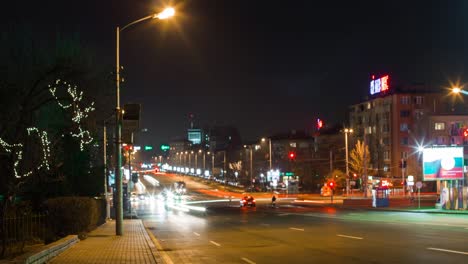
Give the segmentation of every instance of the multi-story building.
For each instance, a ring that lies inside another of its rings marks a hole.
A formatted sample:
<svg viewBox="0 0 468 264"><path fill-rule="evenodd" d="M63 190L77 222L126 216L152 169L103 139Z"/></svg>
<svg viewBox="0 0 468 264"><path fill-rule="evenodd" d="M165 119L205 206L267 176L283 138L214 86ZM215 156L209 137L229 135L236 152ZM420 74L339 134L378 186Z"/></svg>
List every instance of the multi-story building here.
<svg viewBox="0 0 468 264"><path fill-rule="evenodd" d="M372 87L375 81L371 81L371 92L368 99L358 104L351 106L350 117L350 123L357 138L364 141L369 148L371 161L368 165L368 175L395 179L394 183L401 184L402 176L412 175L421 181L422 173L416 148L421 145L428 128L427 124L428 116L454 112L461 109L456 109L452 99L443 91L435 92L423 85L400 86L390 87L386 78L384 86L382 79L378 79L380 88Z"/></svg>

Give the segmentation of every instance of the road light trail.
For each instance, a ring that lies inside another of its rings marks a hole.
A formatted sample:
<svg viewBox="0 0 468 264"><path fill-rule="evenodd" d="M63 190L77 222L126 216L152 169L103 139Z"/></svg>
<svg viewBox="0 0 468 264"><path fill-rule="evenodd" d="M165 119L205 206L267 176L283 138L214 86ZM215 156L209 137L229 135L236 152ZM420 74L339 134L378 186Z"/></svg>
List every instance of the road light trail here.
<svg viewBox="0 0 468 264"><path fill-rule="evenodd" d="M300 231L304 231L304 229L296 228L291 227L288 229Z"/></svg>
<svg viewBox="0 0 468 264"><path fill-rule="evenodd" d="M337 236L345 238L355 239L362 240L363 238L362 237L358 237L345 235L338 234Z"/></svg>
<svg viewBox="0 0 468 264"><path fill-rule="evenodd" d="M256 264L256 263L248 259L249 258L242 257L241 259L246 262L250 264Z"/></svg>
<svg viewBox="0 0 468 264"><path fill-rule="evenodd" d="M214 241L211 241L209 242L219 247L222 246L220 244Z"/></svg>
<svg viewBox="0 0 468 264"><path fill-rule="evenodd" d="M468 252L457 251L445 249L435 248L426 248L429 250L438 251L452 253L466 255L468 255Z"/></svg>

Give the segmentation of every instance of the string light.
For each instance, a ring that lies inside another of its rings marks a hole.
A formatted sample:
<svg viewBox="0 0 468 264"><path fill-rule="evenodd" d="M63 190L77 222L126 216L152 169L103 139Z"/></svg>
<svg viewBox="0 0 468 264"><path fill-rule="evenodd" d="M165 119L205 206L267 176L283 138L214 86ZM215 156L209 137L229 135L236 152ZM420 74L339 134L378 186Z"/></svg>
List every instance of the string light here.
<svg viewBox="0 0 468 264"><path fill-rule="evenodd" d="M72 108L72 122L76 125L78 132L69 132L72 136L80 139L80 150L84 151L84 145L90 144L93 140L89 131L82 128L82 120L86 119L89 115L89 113L95 110L93 101L90 106L83 108L79 104L83 98L83 91L78 91L77 87L63 82L59 79L57 79L54 86L48 85L51 94L61 108L66 110L67 109ZM21 178L29 176L35 171L32 169L24 173L19 173L19 165L23 158L23 153L24 145L21 143L9 144L0 137L0 146L8 153L15 155L13 166L14 173L16 178ZM37 135L42 146L42 159L39 165L34 169L37 170L44 169L48 171L50 167L49 161L50 157L50 142L46 131L42 131L35 127L26 128L28 136ZM57 87L63 85L67 86L67 91L73 102L67 105L62 103L56 95Z"/></svg>
<svg viewBox="0 0 468 264"><path fill-rule="evenodd" d="M83 91L78 91L77 85L73 86L59 79L57 79L54 86L49 85L49 90L54 98L55 98L59 106L65 109L73 108L72 120L77 126L78 133L70 132L72 137L79 138L80 142L80 150L83 151L85 145L90 144L93 140L89 131L82 128L82 120L87 118L89 115L89 113L95 110L93 101L90 106L84 108L80 107L80 103L83 98ZM57 87L63 85L67 87L67 91L72 99L72 103L68 104L69 105L62 104L56 94Z"/></svg>

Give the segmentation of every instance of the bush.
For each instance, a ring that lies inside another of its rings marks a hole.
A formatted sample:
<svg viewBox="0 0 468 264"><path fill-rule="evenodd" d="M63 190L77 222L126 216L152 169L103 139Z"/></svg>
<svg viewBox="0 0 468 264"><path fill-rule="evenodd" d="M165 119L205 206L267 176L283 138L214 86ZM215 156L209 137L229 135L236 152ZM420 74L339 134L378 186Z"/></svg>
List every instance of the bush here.
<svg viewBox="0 0 468 264"><path fill-rule="evenodd" d="M57 236L62 237L68 235L91 231L104 222L104 218L105 210L103 206L103 200L86 197L61 197L46 200L45 205L50 223L49 228L51 232Z"/></svg>

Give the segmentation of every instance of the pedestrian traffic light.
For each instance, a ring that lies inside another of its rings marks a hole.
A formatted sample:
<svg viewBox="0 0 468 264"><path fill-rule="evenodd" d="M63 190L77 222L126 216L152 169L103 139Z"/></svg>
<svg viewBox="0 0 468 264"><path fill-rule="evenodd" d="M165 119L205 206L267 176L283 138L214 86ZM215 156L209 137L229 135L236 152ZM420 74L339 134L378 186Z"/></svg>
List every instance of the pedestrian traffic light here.
<svg viewBox="0 0 468 264"><path fill-rule="evenodd" d="M294 160L296 157L296 156L295 152L289 152L289 156L288 154L290 160Z"/></svg>

